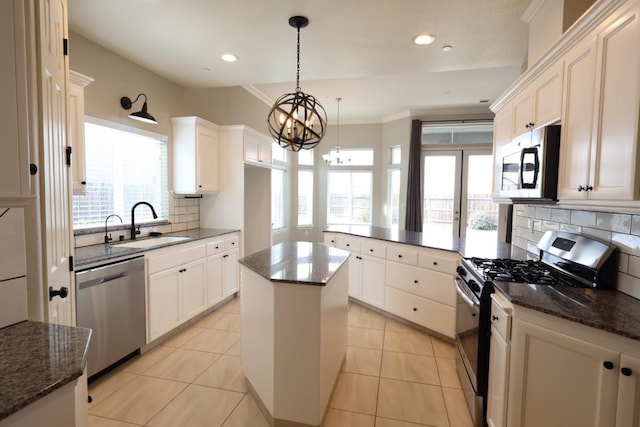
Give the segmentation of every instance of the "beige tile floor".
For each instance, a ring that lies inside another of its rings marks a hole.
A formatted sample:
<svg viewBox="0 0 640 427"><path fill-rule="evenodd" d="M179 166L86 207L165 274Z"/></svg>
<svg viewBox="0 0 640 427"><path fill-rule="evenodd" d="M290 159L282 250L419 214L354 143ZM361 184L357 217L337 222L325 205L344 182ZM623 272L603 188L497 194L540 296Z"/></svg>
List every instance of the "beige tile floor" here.
<svg viewBox="0 0 640 427"><path fill-rule="evenodd" d="M116 427L139 426L180 427L185 426L261 427L268 425L248 391L246 381L241 368L239 299L235 298L150 351L127 362L90 384L89 392L93 398L89 411L90 427ZM324 427L408 427L431 426L471 427L472 424L455 369L455 349L452 345L352 302L349 310L348 341L346 361L337 382Z"/></svg>

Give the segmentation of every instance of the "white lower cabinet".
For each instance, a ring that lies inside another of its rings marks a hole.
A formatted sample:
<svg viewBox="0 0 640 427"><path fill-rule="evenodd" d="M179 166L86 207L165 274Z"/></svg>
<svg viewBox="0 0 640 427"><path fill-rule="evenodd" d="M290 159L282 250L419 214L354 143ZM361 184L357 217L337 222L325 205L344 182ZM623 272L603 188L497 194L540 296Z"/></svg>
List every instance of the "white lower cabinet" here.
<svg viewBox="0 0 640 427"><path fill-rule="evenodd" d="M232 249L225 252L222 257L223 279L223 296L226 297L233 294L239 290L239 276L238 271L239 267L238 263L239 255L239 249Z"/></svg>
<svg viewBox="0 0 640 427"><path fill-rule="evenodd" d="M180 272L181 318L186 320L193 317L203 311L206 307L206 266L205 259L200 259L184 266Z"/></svg>
<svg viewBox="0 0 640 427"><path fill-rule="evenodd" d="M178 245L149 252L146 256L148 278L147 283L147 293L148 343L173 329L239 290L238 279L239 238L237 234L232 234L223 240L213 238Z"/></svg>
<svg viewBox="0 0 640 427"><path fill-rule="evenodd" d="M486 419L488 427L507 427L506 421L510 354L510 344L511 308L509 303L504 300L499 294L492 294L490 342L489 371L487 401L487 410Z"/></svg>
<svg viewBox="0 0 640 427"><path fill-rule="evenodd" d="M148 285L148 342L152 341L180 324L179 302L180 276L180 267L176 267L153 274L149 276Z"/></svg>
<svg viewBox="0 0 640 427"><path fill-rule="evenodd" d="M568 321L540 313L518 308L514 313L508 406L508 427L553 426L636 427L640 425L638 403L640 399L640 390L638 378L640 365L640 347L637 342Z"/></svg>
<svg viewBox="0 0 640 427"><path fill-rule="evenodd" d="M349 297L364 302L451 338L455 337L455 327L456 293L453 278L459 258L457 253L407 244L403 244L340 233L324 232L324 244L352 252L349 261Z"/></svg>

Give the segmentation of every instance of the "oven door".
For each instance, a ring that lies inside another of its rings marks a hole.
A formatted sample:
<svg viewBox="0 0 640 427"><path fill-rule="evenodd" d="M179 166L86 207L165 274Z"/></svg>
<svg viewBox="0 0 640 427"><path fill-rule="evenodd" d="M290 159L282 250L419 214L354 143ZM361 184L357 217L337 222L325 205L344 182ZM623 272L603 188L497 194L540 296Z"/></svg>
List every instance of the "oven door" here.
<svg viewBox="0 0 640 427"><path fill-rule="evenodd" d="M463 280L459 278L455 278L455 283L458 295L458 300L456 314L456 342L459 356L463 364L467 375L473 387L475 394L478 394L477 373L478 375L478 353L480 330L480 301Z"/></svg>

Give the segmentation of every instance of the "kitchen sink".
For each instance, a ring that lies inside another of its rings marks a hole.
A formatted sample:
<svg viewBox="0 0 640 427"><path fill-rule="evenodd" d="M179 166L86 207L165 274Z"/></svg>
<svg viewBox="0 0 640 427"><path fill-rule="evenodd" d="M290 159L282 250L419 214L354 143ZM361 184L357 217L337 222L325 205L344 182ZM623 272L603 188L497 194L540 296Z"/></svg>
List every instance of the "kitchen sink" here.
<svg viewBox="0 0 640 427"><path fill-rule="evenodd" d="M118 243L114 245L120 247L131 248L144 249L178 242L191 239L189 237L171 236L164 236L160 237L154 237L122 243Z"/></svg>

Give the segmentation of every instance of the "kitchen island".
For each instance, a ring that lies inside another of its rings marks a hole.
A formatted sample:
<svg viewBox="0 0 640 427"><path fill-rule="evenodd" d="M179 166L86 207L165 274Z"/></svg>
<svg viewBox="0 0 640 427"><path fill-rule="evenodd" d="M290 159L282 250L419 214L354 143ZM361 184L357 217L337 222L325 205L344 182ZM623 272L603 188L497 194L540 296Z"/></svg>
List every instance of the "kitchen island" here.
<svg viewBox="0 0 640 427"><path fill-rule="evenodd" d="M241 303L242 331L242 364L252 393L272 426L286 425L317 426L321 425L336 381L346 354L348 298L348 252L321 244L308 242L285 242L240 259L242 280Z"/></svg>

